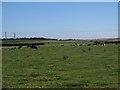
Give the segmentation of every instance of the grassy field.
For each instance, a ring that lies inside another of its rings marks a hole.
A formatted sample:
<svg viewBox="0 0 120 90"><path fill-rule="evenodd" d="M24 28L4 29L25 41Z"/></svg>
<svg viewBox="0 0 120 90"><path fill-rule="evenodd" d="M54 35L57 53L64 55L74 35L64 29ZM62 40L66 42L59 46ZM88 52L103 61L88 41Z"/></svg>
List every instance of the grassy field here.
<svg viewBox="0 0 120 90"><path fill-rule="evenodd" d="M83 44L83 43L86 43L86 41L58 41L58 40L4 40L2 41L3 44L30 44L30 43L44 43L44 44L51 45L51 44L75 44L76 43L76 44L81 44L82 43ZM91 43L90 41L89 43ZM88 42L88 41L87 41Z"/></svg>
<svg viewBox="0 0 120 90"><path fill-rule="evenodd" d="M101 88L106 87L113 88L117 87L118 81L118 46L116 45L107 45L105 46L40 46L39 45L38 50L36 50L29 48L24 47L21 49L16 49L12 50L9 48L3 48L2 53L3 74L3 87L12 88L10 87L29 88L48 88L55 87L59 88L64 87L72 87L93 88Z"/></svg>

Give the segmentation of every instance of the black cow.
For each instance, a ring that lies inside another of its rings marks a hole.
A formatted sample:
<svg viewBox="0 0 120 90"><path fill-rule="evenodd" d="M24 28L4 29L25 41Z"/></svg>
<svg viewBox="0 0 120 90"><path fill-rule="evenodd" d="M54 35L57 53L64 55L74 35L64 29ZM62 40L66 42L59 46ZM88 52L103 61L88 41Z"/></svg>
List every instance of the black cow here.
<svg viewBox="0 0 120 90"><path fill-rule="evenodd" d="M60 46L65 46L63 44Z"/></svg>
<svg viewBox="0 0 120 90"><path fill-rule="evenodd" d="M19 46L18 49L21 49L22 47L23 46Z"/></svg>
<svg viewBox="0 0 120 90"><path fill-rule="evenodd" d="M36 46L32 45L32 48L37 50L38 48Z"/></svg>
<svg viewBox="0 0 120 90"><path fill-rule="evenodd" d="M39 49L34 45L28 45L27 48L29 48L29 47L33 49L37 49L35 50Z"/></svg>
<svg viewBox="0 0 120 90"><path fill-rule="evenodd" d="M11 50L17 49L16 48L16 47L12 47Z"/></svg>
<svg viewBox="0 0 120 90"><path fill-rule="evenodd" d="M84 45L82 44L78 45L80 46Z"/></svg>
<svg viewBox="0 0 120 90"><path fill-rule="evenodd" d="M88 44L88 46L91 46L91 44Z"/></svg>

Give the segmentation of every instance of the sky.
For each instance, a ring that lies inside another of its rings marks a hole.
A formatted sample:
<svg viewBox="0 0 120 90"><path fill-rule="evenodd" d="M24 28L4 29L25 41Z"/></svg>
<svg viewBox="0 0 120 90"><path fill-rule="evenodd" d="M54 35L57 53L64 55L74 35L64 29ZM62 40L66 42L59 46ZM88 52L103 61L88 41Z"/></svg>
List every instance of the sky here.
<svg viewBox="0 0 120 90"><path fill-rule="evenodd" d="M95 2L47 2L3 2L2 5L2 35L4 38L4 33L7 32L7 37L13 37L13 33L15 32L16 33L16 37L44 37L48 38L65 39L88 39L107 38L117 38L118 36L118 3L116 2Z"/></svg>

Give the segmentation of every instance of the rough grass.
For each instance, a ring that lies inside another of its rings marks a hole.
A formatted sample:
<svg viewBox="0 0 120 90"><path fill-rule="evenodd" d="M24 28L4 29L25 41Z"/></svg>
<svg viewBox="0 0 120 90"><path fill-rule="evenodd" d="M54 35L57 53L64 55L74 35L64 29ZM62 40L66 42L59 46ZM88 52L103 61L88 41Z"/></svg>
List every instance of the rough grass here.
<svg viewBox="0 0 120 90"><path fill-rule="evenodd" d="M42 43L50 45L53 44L77 44L86 43L86 41L80 41L82 42L78 41L64 41L50 40L2 40L2 43L5 44L23 44L36 43ZM90 42L88 43L92 43L94 42Z"/></svg>
<svg viewBox="0 0 120 90"><path fill-rule="evenodd" d="M3 66L3 88L7 87L8 88L12 87L27 88L38 88L43 87L41 88L62 87L70 87L95 88L93 87L101 88L106 87L113 88L117 87L118 79L118 46L116 45L109 45L105 46L75 46L77 47L71 46L62 46L64 47L58 46L46 46L38 47L38 50L36 50L24 47L22 49L18 49L12 50L9 48L3 48L2 58ZM92 49L89 52L88 48ZM85 50L85 52L82 51Z"/></svg>

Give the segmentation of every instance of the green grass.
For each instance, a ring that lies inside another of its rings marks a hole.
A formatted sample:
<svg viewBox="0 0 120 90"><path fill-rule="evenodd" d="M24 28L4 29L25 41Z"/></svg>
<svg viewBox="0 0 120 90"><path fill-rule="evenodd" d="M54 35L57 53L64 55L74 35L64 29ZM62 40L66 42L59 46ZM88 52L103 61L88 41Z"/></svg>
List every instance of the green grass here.
<svg viewBox="0 0 120 90"><path fill-rule="evenodd" d="M74 87L91 88L95 88L93 87L100 88L107 87L112 88L116 88L118 83L118 46L116 45L107 45L105 46L76 46L77 47L71 46L62 46L64 47L58 46L42 46L37 49L39 50L36 50L24 47L22 49L18 49L12 50L9 48L3 48L2 58L3 68L3 87L7 87L8 88L13 87L26 88L40 88L40 87L44 88L59 87L57 88L66 87ZM90 47L91 49L89 52L88 49ZM85 50L85 52L82 51Z"/></svg>
<svg viewBox="0 0 120 90"><path fill-rule="evenodd" d="M47 45L52 44L73 44L78 43L76 44L86 43L86 41L64 41L50 40L2 40L2 43L5 44L27 44L31 43L29 44L34 43L40 43L49 44ZM90 41L89 43L91 43Z"/></svg>

